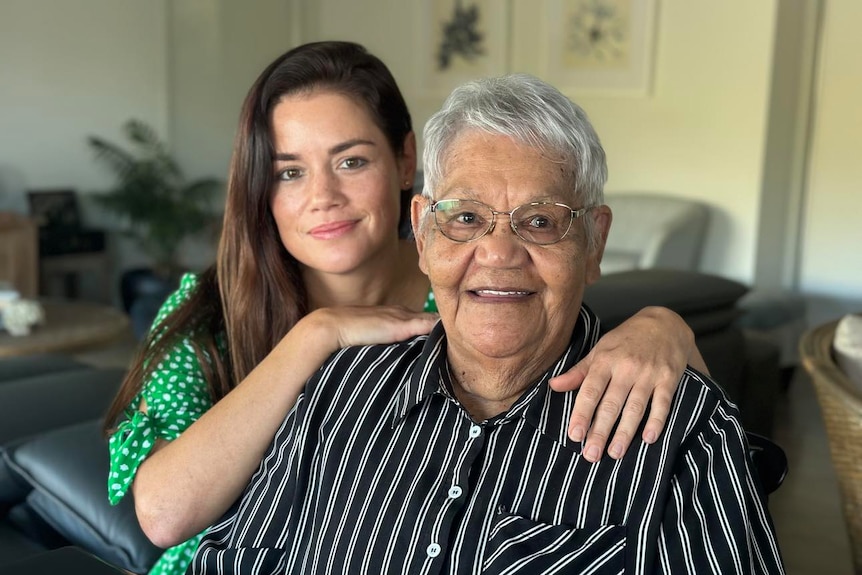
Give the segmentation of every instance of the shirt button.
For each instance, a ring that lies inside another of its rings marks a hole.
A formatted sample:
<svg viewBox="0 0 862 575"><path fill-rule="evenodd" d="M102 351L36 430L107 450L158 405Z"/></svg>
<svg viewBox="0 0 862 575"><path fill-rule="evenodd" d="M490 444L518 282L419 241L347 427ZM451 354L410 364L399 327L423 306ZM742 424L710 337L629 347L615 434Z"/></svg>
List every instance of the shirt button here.
<svg viewBox="0 0 862 575"><path fill-rule="evenodd" d="M480 426L473 424L475 425L472 425L469 431L469 435L471 438L475 438L480 436L482 430Z"/></svg>
<svg viewBox="0 0 862 575"><path fill-rule="evenodd" d="M440 544L435 543L431 543L427 548L426 553L427 551L427 556L432 558L436 557L440 554L441 550Z"/></svg>
<svg viewBox="0 0 862 575"><path fill-rule="evenodd" d="M456 485L451 487L448 492L449 497L453 499L457 499L458 498L462 495L463 491L461 487Z"/></svg>

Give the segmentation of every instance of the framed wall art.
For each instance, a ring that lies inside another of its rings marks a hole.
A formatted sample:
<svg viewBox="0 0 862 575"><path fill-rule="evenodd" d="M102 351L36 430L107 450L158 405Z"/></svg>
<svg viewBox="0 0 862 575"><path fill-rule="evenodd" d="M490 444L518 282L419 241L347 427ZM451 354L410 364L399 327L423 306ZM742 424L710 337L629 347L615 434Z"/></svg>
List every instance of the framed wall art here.
<svg viewBox="0 0 862 575"><path fill-rule="evenodd" d="M507 58L509 2L500 0L425 0L416 12L418 20L416 28L418 84L423 95L433 97L446 97L456 85L472 79L506 74L508 66Z"/></svg>
<svg viewBox="0 0 862 575"><path fill-rule="evenodd" d="M543 77L563 91L577 94L646 96L650 93L654 49L656 0L545 0L545 49L541 59Z"/></svg>

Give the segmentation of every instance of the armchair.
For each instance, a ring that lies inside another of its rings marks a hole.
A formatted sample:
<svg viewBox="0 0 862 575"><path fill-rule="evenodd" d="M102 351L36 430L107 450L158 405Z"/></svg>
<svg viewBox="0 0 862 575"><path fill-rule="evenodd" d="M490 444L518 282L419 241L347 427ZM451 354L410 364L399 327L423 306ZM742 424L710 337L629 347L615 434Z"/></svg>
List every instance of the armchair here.
<svg viewBox="0 0 862 575"><path fill-rule="evenodd" d="M613 211L612 233L608 237L602 262L602 272L607 273L634 269L663 268L698 270L705 234L709 221L709 208L704 204L684 198L657 194L607 193L604 199Z"/></svg>

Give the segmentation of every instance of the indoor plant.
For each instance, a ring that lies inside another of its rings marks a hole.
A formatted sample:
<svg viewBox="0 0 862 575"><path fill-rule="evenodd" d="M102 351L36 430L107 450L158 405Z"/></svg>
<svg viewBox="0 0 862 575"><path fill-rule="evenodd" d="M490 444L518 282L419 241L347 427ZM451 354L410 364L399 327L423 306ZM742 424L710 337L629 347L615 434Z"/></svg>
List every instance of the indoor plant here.
<svg viewBox="0 0 862 575"><path fill-rule="evenodd" d="M223 181L213 178L187 179L166 146L151 127L142 121L131 119L124 124L123 132L131 144L131 150L96 136L89 136L87 141L97 160L108 168L117 179L108 191L91 194L94 201L105 209L121 217L124 225L123 232L134 239L152 263L152 277L145 277L141 270L132 270L123 277L124 306L128 309L131 305L126 292L136 290L128 286L129 281L144 281L152 283L154 279L165 283L163 292L171 291L184 267L180 259L180 245L187 238L206 233L215 234L219 219L212 208L212 201L217 191L223 188Z"/></svg>

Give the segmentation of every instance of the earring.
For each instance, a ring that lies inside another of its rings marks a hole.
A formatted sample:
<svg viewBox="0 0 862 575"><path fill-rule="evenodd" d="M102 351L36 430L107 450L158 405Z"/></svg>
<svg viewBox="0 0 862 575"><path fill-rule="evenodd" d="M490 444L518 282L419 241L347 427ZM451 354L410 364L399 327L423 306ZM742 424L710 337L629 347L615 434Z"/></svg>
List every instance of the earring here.
<svg viewBox="0 0 862 575"><path fill-rule="evenodd" d="M405 189L409 189L411 187L411 183L409 180L405 180L404 183L404 187Z"/></svg>

